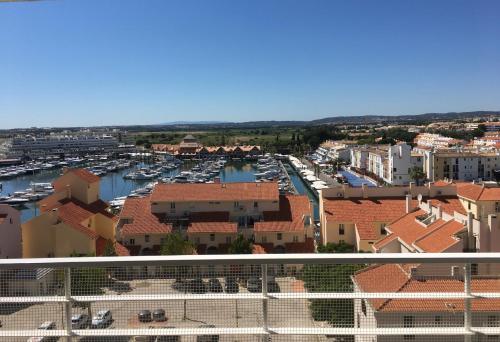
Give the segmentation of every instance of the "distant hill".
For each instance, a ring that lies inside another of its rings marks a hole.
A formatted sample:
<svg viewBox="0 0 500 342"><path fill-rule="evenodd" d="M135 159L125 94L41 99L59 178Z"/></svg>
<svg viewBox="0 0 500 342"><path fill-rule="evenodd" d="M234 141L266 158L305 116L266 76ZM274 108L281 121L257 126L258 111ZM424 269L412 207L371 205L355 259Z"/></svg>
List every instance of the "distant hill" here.
<svg viewBox="0 0 500 342"><path fill-rule="evenodd" d="M500 111L476 111L472 112L460 112L438 113L428 113L412 115L371 115L349 116L338 116L306 121L280 121L276 120L268 121L228 122L207 121L191 122L177 122L157 126L172 126L172 128L181 129L197 128L200 129L204 128L208 129L223 128L260 128L265 127L288 126L322 125L335 124L358 124L381 123L407 123L427 121L441 121L476 118L487 118L491 116L500 116Z"/></svg>

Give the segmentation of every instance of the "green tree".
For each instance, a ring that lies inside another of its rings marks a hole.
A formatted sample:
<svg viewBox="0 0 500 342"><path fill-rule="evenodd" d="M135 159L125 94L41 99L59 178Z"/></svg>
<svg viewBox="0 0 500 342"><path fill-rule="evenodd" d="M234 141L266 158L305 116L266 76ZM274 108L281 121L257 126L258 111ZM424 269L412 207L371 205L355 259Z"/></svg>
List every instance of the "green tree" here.
<svg viewBox="0 0 500 342"><path fill-rule="evenodd" d="M351 276L366 265L358 264L309 264L304 266L301 277L308 292L354 292ZM314 320L327 321L335 327L353 327L354 321L354 303L352 299L315 299L309 303ZM318 247L318 253L345 253L352 252L354 247L346 243L329 243L326 245Z"/></svg>
<svg viewBox="0 0 500 342"><path fill-rule="evenodd" d="M416 166L411 169L409 174L410 178L411 179L415 181L416 185L420 185L420 180L424 180L426 179L426 175L422 169L421 167Z"/></svg>
<svg viewBox="0 0 500 342"><path fill-rule="evenodd" d="M253 246L251 242L243 237L243 235L239 234L237 238L232 242L228 249L229 254L251 254L253 249Z"/></svg>
<svg viewBox="0 0 500 342"><path fill-rule="evenodd" d="M322 245L318 246L318 252L321 253L350 253L355 252L355 250L354 246L344 242L334 243L329 242L325 245Z"/></svg>
<svg viewBox="0 0 500 342"><path fill-rule="evenodd" d="M176 232L177 233L172 233L167 235L164 240L163 244L161 245L160 254L165 255L182 255L193 254L195 247L190 241L186 240L182 237L180 233Z"/></svg>
<svg viewBox="0 0 500 342"><path fill-rule="evenodd" d="M112 241L108 240L106 243L105 248L103 252L103 256L117 256L117 255L116 251L115 246Z"/></svg>

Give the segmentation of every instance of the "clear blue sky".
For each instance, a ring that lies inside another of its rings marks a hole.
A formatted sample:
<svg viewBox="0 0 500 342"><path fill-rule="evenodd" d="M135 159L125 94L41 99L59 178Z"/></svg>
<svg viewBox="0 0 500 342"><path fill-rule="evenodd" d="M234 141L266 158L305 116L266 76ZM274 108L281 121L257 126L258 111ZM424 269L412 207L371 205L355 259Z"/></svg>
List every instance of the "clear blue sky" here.
<svg viewBox="0 0 500 342"><path fill-rule="evenodd" d="M385 114L393 115L435 112L482 110L500 110L500 1L423 1L366 1L346 0L339 1L203 0L198 1L140 0L52 0L38 2L0 3L0 127L56 126L124 124L149 124L183 120L210 120L239 121L275 119L300 120L342 115Z"/></svg>

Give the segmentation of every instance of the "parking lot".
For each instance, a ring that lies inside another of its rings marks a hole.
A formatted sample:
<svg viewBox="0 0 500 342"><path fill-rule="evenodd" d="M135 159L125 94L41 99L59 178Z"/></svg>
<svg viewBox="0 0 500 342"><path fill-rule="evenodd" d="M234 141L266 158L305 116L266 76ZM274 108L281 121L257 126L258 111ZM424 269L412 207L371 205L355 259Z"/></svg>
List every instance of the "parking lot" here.
<svg viewBox="0 0 500 342"><path fill-rule="evenodd" d="M111 310L113 318L110 325L105 329L127 329L157 327L195 328L204 325L232 328L261 327L263 323L262 306L262 300L232 299L217 300L207 299L201 300L174 300L122 301L101 301L92 303L90 307L90 314L94 314L101 310L106 309ZM35 329L44 321L55 321L57 329L63 329L64 312L62 303L46 303L33 305L17 310L2 310L0 317L3 324L2 330L13 329ZM307 299L291 299L283 300L271 299L269 303L268 320L270 327L314 327L320 326L321 322L314 322L309 312ZM174 280L156 279L142 279L126 282L122 282L112 289L106 289L106 295L134 295L179 294L180 292L173 288ZM167 321L144 323L139 322L137 315L142 310L153 310L162 309L166 311ZM304 291L300 281L287 277L288 278L275 278L282 292L292 292ZM221 336L220 341L260 341L259 336ZM286 341L318 341L318 337L296 336L286 336ZM105 337L91 338L79 338L80 341L106 341ZM74 307L72 313L89 313L87 308ZM197 341L195 336L183 336L180 341ZM1 341L26 341L26 338L5 338ZM107 340L118 341L129 341L127 337L119 338L115 337ZM240 285L239 293L248 293L247 289ZM281 341L284 337L272 338Z"/></svg>

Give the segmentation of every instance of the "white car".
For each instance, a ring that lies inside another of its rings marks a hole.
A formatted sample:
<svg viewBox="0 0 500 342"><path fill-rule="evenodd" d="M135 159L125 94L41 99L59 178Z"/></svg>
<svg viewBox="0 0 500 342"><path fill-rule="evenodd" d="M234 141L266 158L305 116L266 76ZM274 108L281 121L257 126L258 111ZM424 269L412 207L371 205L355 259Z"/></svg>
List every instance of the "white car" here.
<svg viewBox="0 0 500 342"><path fill-rule="evenodd" d="M26 341L29 342L40 342L53 341L57 341L58 337L51 337L47 336L43 337L41 336L37 336L39 337L31 337ZM55 322L50 321L46 321L40 325L38 329L41 330L52 330L56 329L56 325Z"/></svg>
<svg viewBox="0 0 500 342"><path fill-rule="evenodd" d="M92 317L91 328L95 328L93 329L105 327L110 324L112 319L112 315L110 310L100 310L96 315Z"/></svg>

